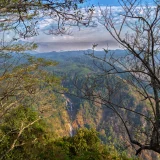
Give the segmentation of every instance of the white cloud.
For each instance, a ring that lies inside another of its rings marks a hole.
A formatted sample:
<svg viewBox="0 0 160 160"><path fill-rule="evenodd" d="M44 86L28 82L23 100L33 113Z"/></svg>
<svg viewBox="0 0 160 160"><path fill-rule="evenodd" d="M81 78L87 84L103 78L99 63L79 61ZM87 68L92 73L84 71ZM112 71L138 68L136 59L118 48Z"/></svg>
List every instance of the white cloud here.
<svg viewBox="0 0 160 160"><path fill-rule="evenodd" d="M39 22L39 35L35 37L33 37L27 40L34 41L40 44L38 50L39 51L45 51L57 50L55 51L62 50L75 50L88 49L92 47L92 44L99 44L98 48L97 49L99 50L103 48L107 47L107 43L109 46L110 44L112 49L118 47L117 43L116 43L107 31L103 25L99 23L97 17L98 19L101 15L101 12L99 8L100 7L95 7L94 20L99 25L96 27L87 27L81 26L80 29L76 26L73 26L72 29L72 34L70 35L57 35L59 36L51 35L46 35L44 32L45 29L48 29L48 27L55 24L53 20L48 18ZM114 12L119 12L120 7L114 7ZM104 10L107 7L102 7L100 8ZM48 46L47 44L48 42Z"/></svg>
<svg viewBox="0 0 160 160"><path fill-rule="evenodd" d="M48 18L39 22L39 35L28 40L33 40L41 44L39 50L40 52L40 50L44 51L43 46L47 51L47 46L49 51L50 49L55 50L64 50L68 50L83 49L90 46L90 44L98 43L102 44L99 46L105 48L105 43L103 42L106 42L106 46L107 48L107 43L113 47L111 48L119 48L119 47L115 41L110 34L109 34L104 26L97 21L102 18L101 11L104 11L104 15L105 13L106 6L102 6L99 8L100 7L95 7L94 18L93 18L96 23L98 23L98 27L87 27L81 26L80 31L78 27L74 26L72 26L72 34L70 35L54 36L56 35L47 35L42 32L51 25L55 25L55 23L52 19ZM112 14L115 18L115 23L118 27L122 22L123 15L122 17L123 10L122 7L118 6L112 6ZM144 10L139 10L139 8L136 9L138 10L140 14L144 14ZM111 9L108 6L107 9ZM127 32L127 28L123 28L126 30ZM44 44L46 45L42 45L42 41ZM49 44L48 46L45 44ZM84 46L81 45L83 44ZM57 48L59 47L60 49Z"/></svg>

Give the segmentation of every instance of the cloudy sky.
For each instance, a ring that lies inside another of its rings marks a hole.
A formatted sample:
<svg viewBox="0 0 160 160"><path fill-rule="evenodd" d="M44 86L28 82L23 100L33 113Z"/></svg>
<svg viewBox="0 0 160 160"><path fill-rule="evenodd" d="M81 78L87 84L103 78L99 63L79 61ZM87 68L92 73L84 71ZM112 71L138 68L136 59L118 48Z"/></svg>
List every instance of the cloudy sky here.
<svg viewBox="0 0 160 160"><path fill-rule="evenodd" d="M117 6L119 6L118 0L89 0L89 4L90 3L97 5L97 4L104 5ZM141 0L142 3L147 3L145 2L149 3L153 3L153 0ZM134 1L135 0L133 0L133 1Z"/></svg>
<svg viewBox="0 0 160 160"><path fill-rule="evenodd" d="M91 49L93 44L98 44L97 50L101 50L108 47L110 49L115 49L119 48L119 46L110 35L107 31L103 25L98 22L97 18L100 18L101 16L98 5L99 5L103 8L106 6L112 6L113 11L114 15L119 15L120 12L122 12L122 8L119 5L118 0L88 0L87 4L86 5L94 4L95 8L94 20L95 20L98 25L96 26L98 27L86 27L82 26L80 29L77 27L72 27L71 29L72 33L69 35L61 35L57 36L53 35L47 35L44 33L45 31L48 27L49 26L53 25L53 20L49 19L44 20L39 23L39 35L35 37L26 40L38 42L39 46L37 50L39 52L62 51L69 50L80 50ZM118 16L117 17L117 23L121 22ZM152 0L148 0L146 1L150 4ZM147 0L141 0L143 2Z"/></svg>

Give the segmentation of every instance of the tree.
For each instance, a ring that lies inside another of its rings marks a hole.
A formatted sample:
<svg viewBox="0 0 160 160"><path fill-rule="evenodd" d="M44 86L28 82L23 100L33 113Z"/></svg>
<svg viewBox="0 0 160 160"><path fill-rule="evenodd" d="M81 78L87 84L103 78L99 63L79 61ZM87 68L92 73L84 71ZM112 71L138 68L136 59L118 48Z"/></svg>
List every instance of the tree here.
<svg viewBox="0 0 160 160"><path fill-rule="evenodd" d="M53 21L54 25L54 26L50 27L49 31L46 32L49 34L56 34L54 35L63 34L69 34L70 32L69 28L73 25L79 26L82 25L89 26L92 21L93 7L88 8L87 10L83 12L80 8L79 10L79 4L81 4L85 1L81 0L63 0L59 1L55 0L11 0L9 1L1 0L0 3L1 22L0 29L1 27L1 32L3 32L7 30L13 30L19 36L24 38L38 35L38 28L37 23L43 21L48 18L49 19ZM13 35L12 39L18 39L17 35ZM88 13L86 14L84 16L84 13Z"/></svg>
<svg viewBox="0 0 160 160"><path fill-rule="evenodd" d="M53 88L58 90L62 90L61 84L61 80L54 75L43 69L49 66L55 66L58 62L46 61L42 58L37 59L30 56L27 57L20 54L18 58L18 55L6 59L9 60L5 63L5 67L1 69L0 84L1 84L0 97L0 140L1 142L0 159L6 159L6 156L11 156L17 153L19 156L23 156L24 153L20 154L18 150L20 148L27 150L27 145L35 145L35 148L43 142L36 143L38 142L33 140L36 139L34 128L32 129L33 126L43 119L49 117L53 114L51 106L52 103L52 107L55 103L56 96L53 92ZM41 132L36 128L36 136ZM16 155L14 158L17 159ZM25 132L28 131L28 133Z"/></svg>
<svg viewBox="0 0 160 160"><path fill-rule="evenodd" d="M25 91L27 90L30 95L34 94L36 90L36 85L41 84L37 82L41 82L43 78L43 84L47 84L50 80L52 81L60 83L60 81L50 75L51 80L47 79L47 73L43 70L46 66L53 65L57 64L54 62L48 61L48 62L41 59L36 59L24 54L27 51L36 49L36 44L32 43L16 42L19 38L23 38L35 36L38 34L37 25L38 21L44 20L48 18L52 19L54 24L54 28L49 28L48 34L56 34L54 35L63 34L69 34L69 30L64 27L74 25L80 26L78 25L82 24L87 26L91 23L93 8L88 8L88 13L84 16L83 12L79 8L79 4L83 3L83 0L76 1L72 0L67 1L65 0L60 1L54 0L12 0L8 1L2 0L0 2L0 14L1 18L0 33L1 38L0 43L0 68L1 66L0 75L0 82L3 86L0 91L1 109L1 115L3 115L2 112L5 113L6 111L2 111L2 109L9 110L6 108L12 108L17 101L13 101L15 94L19 95L21 90ZM10 96L13 102L13 104L9 102ZM37 73L41 73L41 80L39 75ZM9 38L6 38L8 34L10 34ZM27 84L24 84L24 79ZM21 86L17 83L22 83ZM13 105L10 106L8 102ZM34 77L36 74L36 78ZM55 85L55 83L52 84Z"/></svg>
<svg viewBox="0 0 160 160"><path fill-rule="evenodd" d="M53 93L53 87L55 91L56 90L61 90L61 80L54 75L46 71L46 67L50 66L54 66L58 63L39 58L37 59L31 56L26 54L27 51L35 49L37 45L33 43L25 43L17 40L28 37L36 36L38 32L37 26L38 22L43 20L46 18L50 18L56 25L48 30L47 34L68 34L70 33L69 29L72 24L78 26L83 25L87 26L91 23L93 8L88 9L88 14L84 15L80 9L78 5L84 1L82 0L64 0L60 1L54 0L10 0L8 1L4 0L0 0L0 38L1 36L0 45L0 113L0 128L5 122L5 117L9 115L16 109L22 110L28 112L23 108L30 108L35 109L40 116L32 121L29 121L27 125L23 125L23 120L19 119L18 121L21 125L16 126L16 132L18 129L17 138L15 135L8 144L13 144L5 150L5 153L1 153L1 159L15 149L16 144L19 140L19 138L23 133L27 129L40 119L44 117L39 113L41 112L47 111L44 104L49 101L53 103L55 96ZM0 136L0 140L3 144L4 136L13 132L12 128L8 128L7 132L5 132L5 135L1 134ZM17 115L13 113L11 121L13 122ZM43 105L40 105L42 101L43 101ZM1 128L0 132L3 132ZM51 94L48 96L49 92Z"/></svg>
<svg viewBox="0 0 160 160"><path fill-rule="evenodd" d="M94 60L95 65L100 69L98 76L94 75L88 75L81 88L84 97L92 101L108 107L119 117L123 124L131 144L138 147L136 154L140 154L142 150L151 150L160 153L160 66L159 68L160 60L160 31L159 33L160 25L160 8L159 1L153 1L154 5L152 6L147 4L143 5L137 0L121 0L119 2L123 11L116 15L112 13L112 8L107 7L106 9L100 8L102 16L99 20L110 34L124 50L123 54L111 52L105 49L105 55L102 57L95 55L93 49L93 53L89 54ZM132 109L124 104L125 97L121 97L123 91L125 86L129 86L128 90L132 89L139 98L141 102L142 100L146 105L145 109L141 109L137 111ZM130 115L126 120L125 112L129 112L143 119L143 126L135 126L133 122L127 123L132 120ZM116 102L112 100L119 95L119 100ZM117 17L121 20L120 25L117 21Z"/></svg>
<svg viewBox="0 0 160 160"><path fill-rule="evenodd" d="M103 160L107 159L109 160L114 159L118 160L123 159L129 160L127 159L139 160L136 158L130 158L125 155L127 154L122 153L118 153L116 149L113 146L109 145L108 146L103 144L101 144L101 142L98 136L98 133L93 129L87 130L89 129L83 128L82 128L77 131L77 133L72 137L64 137L60 139L55 140L54 144L58 149L58 146L61 152L61 154L63 150L65 154L68 155L68 159L81 160L85 159L86 160L92 159L95 160ZM55 156L56 154L56 149L55 151ZM56 159L60 159L59 157ZM65 159L64 157L61 159Z"/></svg>
<svg viewBox="0 0 160 160"><path fill-rule="evenodd" d="M34 111L30 108L27 108L20 106L11 111L3 120L3 124L1 124L0 129L0 136L3 137L3 141L1 138L0 151L0 159L24 159L27 157L33 159L37 156L36 149L42 142L44 140L45 130L45 124L42 119L38 116L38 113Z"/></svg>

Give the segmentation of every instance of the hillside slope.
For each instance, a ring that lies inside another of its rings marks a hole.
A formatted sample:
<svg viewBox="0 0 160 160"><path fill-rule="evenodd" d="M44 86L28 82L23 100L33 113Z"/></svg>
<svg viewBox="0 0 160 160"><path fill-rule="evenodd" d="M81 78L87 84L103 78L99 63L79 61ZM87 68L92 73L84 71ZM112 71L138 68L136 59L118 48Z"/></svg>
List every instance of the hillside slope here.
<svg viewBox="0 0 160 160"><path fill-rule="evenodd" d="M121 121L114 112L107 107L107 105L102 105L99 101L95 102L89 101L84 98L80 98L82 95L78 89L77 91L77 87L81 89L82 83L85 81L86 75L93 74L101 73L101 70L96 67L94 61L86 55L85 56L83 51L74 51L70 52L56 52L44 53L36 54L37 57L42 57L47 59L54 60L59 62L59 66L52 68L47 68L47 70L63 78L63 86L68 89L69 93L61 96L62 109L58 109L53 117L50 122L56 122L52 124L53 128L57 133L59 135L73 135L78 128L86 127L87 128L94 128L100 132L100 137L104 143L111 143L115 145L118 150L122 151L127 149L131 155L135 153L132 148L128 140L128 137ZM123 79L123 77L112 76L107 83L113 87L117 85L117 82L123 85L117 88L116 93L112 97L114 104L120 104L131 110L136 111L142 113L148 114L150 109L148 104L144 103L137 94ZM119 112L123 112L124 118L128 124L131 123L137 128L145 128L146 124L145 120L140 116L131 113L124 110L119 110ZM142 159L156 159L157 155L151 152L147 152L142 155ZM102 84L97 88L105 94L103 95L108 94L103 91L103 85L106 83L103 79L103 77L100 77ZM103 56L104 52L95 52L99 56ZM116 50L120 54L118 55L125 54L123 51ZM136 131L132 128L130 128L132 133ZM77 86L75 88L75 81Z"/></svg>

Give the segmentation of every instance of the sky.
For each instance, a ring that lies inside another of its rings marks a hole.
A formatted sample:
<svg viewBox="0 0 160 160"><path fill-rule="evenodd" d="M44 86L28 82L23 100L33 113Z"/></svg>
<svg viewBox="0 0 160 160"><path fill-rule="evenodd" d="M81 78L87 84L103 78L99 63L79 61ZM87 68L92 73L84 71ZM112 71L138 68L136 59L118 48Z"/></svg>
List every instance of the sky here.
<svg viewBox="0 0 160 160"><path fill-rule="evenodd" d="M90 5L91 4L97 5L98 4L103 5L106 6L104 5L115 6L119 6L119 4L118 0L89 0ZM154 1L152 0L141 0L142 3L148 2L146 3L151 3Z"/></svg>
<svg viewBox="0 0 160 160"><path fill-rule="evenodd" d="M97 45L96 50L110 49L120 49L120 47L118 43L114 40L110 34L109 34L104 25L100 24L97 19L101 18L101 16L98 5L99 5L103 8L106 6L112 6L113 13L116 18L117 15L117 21L116 19L117 26L121 23L121 19L118 15L122 12L122 8L119 5L118 0L88 0L87 5L89 5L94 4L95 8L95 12L94 19L98 25L97 27L86 27L82 26L80 29L77 27L72 27L71 31L73 32L69 35L61 35L57 36L53 35L47 35L42 31L44 31L49 27L47 26L53 25L53 23L51 19L46 19L45 21L41 21L39 24L39 35L26 40L33 41L35 41L39 46L37 50L39 52L63 51L80 50L82 50L91 49L93 44L99 44ZM146 1L149 3L153 0L142 0L142 2L146 2Z"/></svg>
<svg viewBox="0 0 160 160"><path fill-rule="evenodd" d="M119 5L118 0L97 0L99 1L95 0L90 0L89 3L91 4L98 5L96 4L105 5L118 6Z"/></svg>

